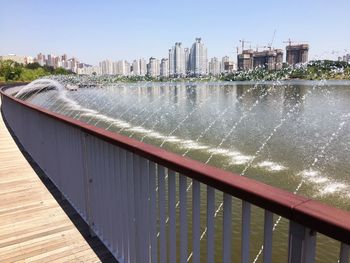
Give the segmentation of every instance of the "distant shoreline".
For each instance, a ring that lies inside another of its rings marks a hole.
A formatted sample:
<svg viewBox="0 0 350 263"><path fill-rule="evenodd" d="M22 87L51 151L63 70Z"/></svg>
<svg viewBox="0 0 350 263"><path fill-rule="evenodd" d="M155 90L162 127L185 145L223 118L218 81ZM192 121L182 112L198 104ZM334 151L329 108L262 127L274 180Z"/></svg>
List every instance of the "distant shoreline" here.
<svg viewBox="0 0 350 263"><path fill-rule="evenodd" d="M128 76L112 75L77 75L70 72L63 71L61 72L60 68L49 70L40 67L33 69L29 64L25 68L19 64L7 65L9 69L18 67L17 75L11 75L13 79L7 79L4 77L0 76L0 83L23 83L32 81L39 78L53 76L63 74L67 74L72 77L80 76L86 80L107 79L113 83L119 82L124 83L153 82L207 82L226 81L230 82L237 81L272 81L303 80L313 80L317 81L324 80L338 80L343 81L350 80L350 64L346 62L326 60L320 60L316 61L311 61L307 63L293 66L284 65L282 69L270 71L263 68L258 68L250 70L241 71L237 71L230 73L223 73L217 76L206 75L204 76L169 77L137 76L132 75Z"/></svg>

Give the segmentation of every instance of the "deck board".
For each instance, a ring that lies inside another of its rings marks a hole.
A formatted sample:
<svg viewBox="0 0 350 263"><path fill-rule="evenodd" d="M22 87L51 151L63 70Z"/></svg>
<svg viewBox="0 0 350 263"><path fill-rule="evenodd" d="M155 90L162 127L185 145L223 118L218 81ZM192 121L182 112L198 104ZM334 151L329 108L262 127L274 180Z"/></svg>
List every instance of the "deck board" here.
<svg viewBox="0 0 350 263"><path fill-rule="evenodd" d="M4 123L0 113L0 262L117 262L97 237L89 237L88 227L74 209L65 200L58 201L59 192L48 179L40 178L19 149Z"/></svg>

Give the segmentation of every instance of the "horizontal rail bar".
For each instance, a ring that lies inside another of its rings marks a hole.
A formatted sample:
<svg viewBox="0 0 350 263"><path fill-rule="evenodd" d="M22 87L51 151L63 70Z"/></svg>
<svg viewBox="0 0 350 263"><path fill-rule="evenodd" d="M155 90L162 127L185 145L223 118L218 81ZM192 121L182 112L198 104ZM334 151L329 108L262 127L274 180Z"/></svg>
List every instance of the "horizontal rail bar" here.
<svg viewBox="0 0 350 263"><path fill-rule="evenodd" d="M140 142L135 140L85 123L47 110L18 99L7 94L1 89L0 91L2 100L9 100L50 118L64 123L77 128L86 133L94 136L161 165L167 168L217 189L225 193L243 200L303 225L309 228L350 245L350 213L292 193L265 184L248 178L207 165L197 161L186 158L157 147Z"/></svg>

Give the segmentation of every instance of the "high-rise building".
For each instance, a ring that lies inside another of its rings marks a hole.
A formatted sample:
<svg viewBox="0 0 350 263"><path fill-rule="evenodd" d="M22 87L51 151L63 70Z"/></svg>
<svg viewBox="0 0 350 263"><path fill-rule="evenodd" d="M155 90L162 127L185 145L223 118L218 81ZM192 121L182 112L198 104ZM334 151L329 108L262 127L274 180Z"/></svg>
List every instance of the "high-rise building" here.
<svg viewBox="0 0 350 263"><path fill-rule="evenodd" d="M300 63L306 63L308 60L308 56L309 46L308 44L304 44L294 45L288 44L290 45L286 46L286 62L290 65L294 65Z"/></svg>
<svg viewBox="0 0 350 263"><path fill-rule="evenodd" d="M253 68L264 68L270 70L277 70L282 68L283 64L283 51L280 49L273 49L275 50L268 49L270 50L266 50L259 52L254 52L253 55Z"/></svg>
<svg viewBox="0 0 350 263"><path fill-rule="evenodd" d="M240 54L237 55L237 64L238 70L249 70L257 68L262 68L270 70L274 70L281 69L283 65L283 51L280 49L270 49L262 51L254 51L251 49L245 50Z"/></svg>
<svg viewBox="0 0 350 263"><path fill-rule="evenodd" d="M234 62L230 60L229 56L225 56L222 58L221 67L221 72L228 73L233 72L235 68L234 67Z"/></svg>
<svg viewBox="0 0 350 263"><path fill-rule="evenodd" d="M59 56L55 56L54 59L54 63L53 67L56 68L61 67L61 58Z"/></svg>
<svg viewBox="0 0 350 263"><path fill-rule="evenodd" d="M69 63L67 68L65 68L73 72L77 73L79 65L79 61L75 58L74 57L68 60Z"/></svg>
<svg viewBox="0 0 350 263"><path fill-rule="evenodd" d="M41 53L40 52L37 56L36 61L37 62L42 66L45 65L45 56Z"/></svg>
<svg viewBox="0 0 350 263"><path fill-rule="evenodd" d="M174 56L175 52L175 48L174 47L170 49L169 48L168 54L169 60L168 58L169 62L169 74L170 76L174 76L175 74L175 54Z"/></svg>
<svg viewBox="0 0 350 263"><path fill-rule="evenodd" d="M143 58L139 60L140 62L139 61L140 65L140 74L141 76L145 76L147 73L147 67L146 60Z"/></svg>
<svg viewBox="0 0 350 263"><path fill-rule="evenodd" d="M132 74L136 76L145 76L147 72L147 68L145 59L136 59L138 60L134 60L132 64Z"/></svg>
<svg viewBox="0 0 350 263"><path fill-rule="evenodd" d="M129 76L130 74L130 63L125 60L120 60L113 63L113 73L114 75Z"/></svg>
<svg viewBox="0 0 350 263"><path fill-rule="evenodd" d="M165 58L164 57L161 61L160 68L160 76L164 77L168 77L169 75L169 59Z"/></svg>
<svg viewBox="0 0 350 263"><path fill-rule="evenodd" d="M190 74L197 75L195 76L202 75L206 75L207 73L207 66L208 62L207 57L207 49L204 45L201 38L196 38L194 43L191 48L190 53Z"/></svg>
<svg viewBox="0 0 350 263"><path fill-rule="evenodd" d="M25 59L25 64L29 64L34 62L34 58L30 56L26 56Z"/></svg>
<svg viewBox="0 0 350 263"><path fill-rule="evenodd" d="M214 57L213 59L212 57L209 63L209 74L215 76L220 75L221 71L221 63L218 58Z"/></svg>
<svg viewBox="0 0 350 263"><path fill-rule="evenodd" d="M350 54L347 54L342 57L338 57L338 61L341 61L350 63Z"/></svg>
<svg viewBox="0 0 350 263"><path fill-rule="evenodd" d="M190 73L190 50L189 48L185 48L184 50L185 56L185 69L186 75Z"/></svg>
<svg viewBox="0 0 350 263"><path fill-rule="evenodd" d="M140 76L140 61L138 60L134 60L132 64L132 74L136 76Z"/></svg>
<svg viewBox="0 0 350 263"><path fill-rule="evenodd" d="M117 75L118 73L118 61L114 61L113 63L112 61L112 70L111 75Z"/></svg>
<svg viewBox="0 0 350 263"><path fill-rule="evenodd" d="M186 68L185 51L183 47L181 42L176 42L172 49L169 49L169 74L172 76L182 76L186 74Z"/></svg>
<svg viewBox="0 0 350 263"><path fill-rule="evenodd" d="M185 55L184 49L181 42L177 42L179 43L175 43L175 74L178 75L184 75L186 74Z"/></svg>
<svg viewBox="0 0 350 263"><path fill-rule="evenodd" d="M113 64L112 62L108 60L105 60L99 63L99 67L101 68L101 74L104 75L112 75L113 73Z"/></svg>
<svg viewBox="0 0 350 263"><path fill-rule="evenodd" d="M154 77L156 77L160 75L160 69L159 60L153 57L152 56L149 60L149 63L147 65L147 75Z"/></svg>

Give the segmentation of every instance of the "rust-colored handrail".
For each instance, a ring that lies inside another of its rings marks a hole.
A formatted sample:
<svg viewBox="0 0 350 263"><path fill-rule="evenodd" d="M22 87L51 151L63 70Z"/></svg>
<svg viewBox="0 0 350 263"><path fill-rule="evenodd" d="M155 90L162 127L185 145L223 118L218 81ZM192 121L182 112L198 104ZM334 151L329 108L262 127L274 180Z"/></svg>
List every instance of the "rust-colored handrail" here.
<svg viewBox="0 0 350 263"><path fill-rule="evenodd" d="M257 206L272 212L335 239L345 243L350 244L350 212L345 211L289 192L224 170L210 166L198 161L183 157L152 145L147 144L85 123L47 110L34 105L11 96L4 92L5 88L0 89L2 99L8 99L18 103L25 107L45 115L51 118L82 130L84 132L97 137L105 141L123 148L127 150L182 174L238 198L249 202Z"/></svg>

